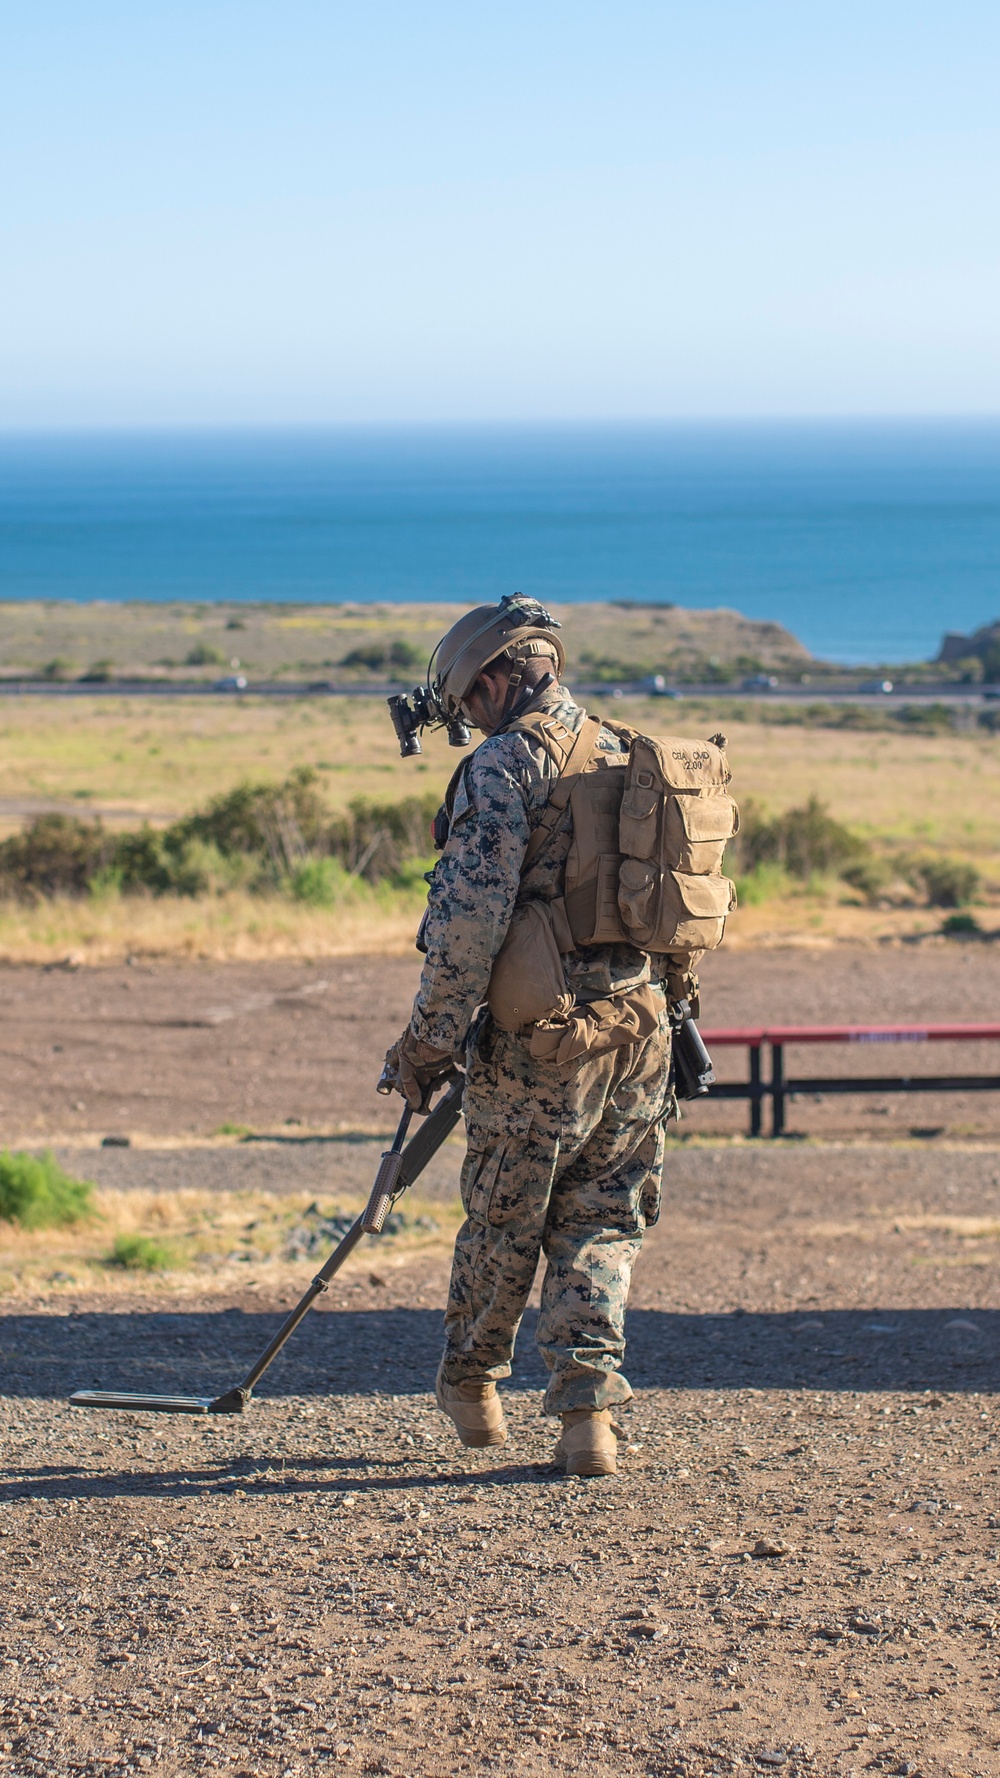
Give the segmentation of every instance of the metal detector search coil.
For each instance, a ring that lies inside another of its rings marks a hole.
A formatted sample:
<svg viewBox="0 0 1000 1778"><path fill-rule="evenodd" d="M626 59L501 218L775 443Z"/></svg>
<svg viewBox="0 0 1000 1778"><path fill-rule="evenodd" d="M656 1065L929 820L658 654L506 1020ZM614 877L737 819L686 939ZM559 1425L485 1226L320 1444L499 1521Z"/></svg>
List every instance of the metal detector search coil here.
<svg viewBox="0 0 1000 1778"><path fill-rule="evenodd" d="M453 1130L461 1114L465 1075L452 1075L448 1090L409 1142L404 1145L412 1115L409 1105L404 1109L391 1148L382 1157L366 1209L331 1254L306 1291L240 1383L215 1397L91 1390L79 1390L69 1397L70 1406L93 1409L189 1414L240 1414L249 1406L254 1388L318 1297L366 1233L381 1234L391 1205L417 1178Z"/></svg>

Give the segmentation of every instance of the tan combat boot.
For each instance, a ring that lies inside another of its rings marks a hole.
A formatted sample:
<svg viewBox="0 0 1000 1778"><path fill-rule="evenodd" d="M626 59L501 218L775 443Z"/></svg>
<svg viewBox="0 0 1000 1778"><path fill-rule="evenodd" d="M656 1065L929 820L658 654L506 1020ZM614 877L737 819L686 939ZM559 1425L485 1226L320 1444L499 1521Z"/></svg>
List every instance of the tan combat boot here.
<svg viewBox="0 0 1000 1778"><path fill-rule="evenodd" d="M555 1459L564 1461L566 1474L587 1477L617 1474L617 1431L609 1410L581 1409L561 1414L563 1430L555 1449Z"/></svg>
<svg viewBox="0 0 1000 1778"><path fill-rule="evenodd" d="M478 1448L503 1445L507 1438L507 1428L494 1381L464 1381L453 1386L443 1378L441 1367L437 1373L435 1393L438 1406L453 1421L463 1447Z"/></svg>

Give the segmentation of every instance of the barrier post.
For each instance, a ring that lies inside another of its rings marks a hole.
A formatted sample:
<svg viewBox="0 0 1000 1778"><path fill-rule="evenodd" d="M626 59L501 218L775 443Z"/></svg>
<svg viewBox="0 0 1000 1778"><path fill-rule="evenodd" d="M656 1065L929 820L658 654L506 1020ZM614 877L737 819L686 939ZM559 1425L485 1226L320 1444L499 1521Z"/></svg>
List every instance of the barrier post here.
<svg viewBox="0 0 1000 1778"><path fill-rule="evenodd" d="M751 1043L749 1050L750 1075L749 1080L751 1098L750 1109L750 1137L760 1137L762 1130L761 1049L761 1045Z"/></svg>
<svg viewBox="0 0 1000 1778"><path fill-rule="evenodd" d="M771 1070L772 1125L771 1132L772 1138L783 1135L785 1119L785 1100L783 1055L784 1043L772 1041L771 1048L772 1061Z"/></svg>

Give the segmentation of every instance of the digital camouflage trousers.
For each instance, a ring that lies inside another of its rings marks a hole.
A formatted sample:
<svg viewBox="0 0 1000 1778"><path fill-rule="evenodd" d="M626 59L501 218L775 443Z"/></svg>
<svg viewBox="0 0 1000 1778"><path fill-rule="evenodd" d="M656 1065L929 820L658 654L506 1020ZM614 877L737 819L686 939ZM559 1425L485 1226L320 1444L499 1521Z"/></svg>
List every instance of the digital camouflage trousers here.
<svg viewBox="0 0 1000 1778"><path fill-rule="evenodd" d="M460 1183L466 1219L456 1239L447 1312L443 1375L449 1382L510 1376L513 1345L541 1254L547 1259L536 1340L550 1374L543 1409L553 1415L580 1408L605 1408L630 1400L632 1390L620 1370L625 1348L624 1320L631 1275L645 1228L658 1215L666 1119L673 1103L669 1087L670 1031L665 1012L660 1031L642 1041L562 1066L536 1061L518 1037L500 1031L486 1016L471 1039L464 1105L469 1145Z"/></svg>

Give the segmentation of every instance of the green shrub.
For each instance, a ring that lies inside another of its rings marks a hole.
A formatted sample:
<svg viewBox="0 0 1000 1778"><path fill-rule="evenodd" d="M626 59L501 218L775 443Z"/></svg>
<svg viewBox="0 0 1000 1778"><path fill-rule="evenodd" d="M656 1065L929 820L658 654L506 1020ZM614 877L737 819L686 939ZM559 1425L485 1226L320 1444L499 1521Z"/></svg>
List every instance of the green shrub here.
<svg viewBox="0 0 1000 1778"><path fill-rule="evenodd" d="M37 1157L24 1152L3 1151L0 1155L0 1219L30 1229L69 1224L80 1220L92 1213L92 1185L65 1173L50 1153Z"/></svg>
<svg viewBox="0 0 1000 1778"><path fill-rule="evenodd" d="M758 865L778 864L791 876L804 881L818 875L844 875L846 871L874 867L874 855L870 846L832 817L817 798L811 797L806 805L769 818L751 799L742 807L740 832L727 851L727 858L748 876Z"/></svg>
<svg viewBox="0 0 1000 1778"><path fill-rule="evenodd" d="M85 895L91 880L115 863L116 841L103 828L100 822L86 822L57 813L45 813L30 820L21 833L0 842L0 893L28 901L58 894Z"/></svg>
<svg viewBox="0 0 1000 1778"><path fill-rule="evenodd" d="M980 876L975 866L965 861L946 857L920 860L916 865L914 873L924 888L931 907L960 908L972 900L979 889Z"/></svg>
<svg viewBox="0 0 1000 1778"><path fill-rule="evenodd" d="M790 885L788 874L783 865L777 863L763 862L755 865L746 873L735 877L739 905L755 907L788 891Z"/></svg>
<svg viewBox="0 0 1000 1778"><path fill-rule="evenodd" d="M983 930L976 918L971 914L962 912L949 915L942 922L940 929L942 935L948 937L983 937Z"/></svg>
<svg viewBox="0 0 1000 1778"><path fill-rule="evenodd" d="M132 1270L152 1272L168 1270L177 1264L177 1257L174 1249L167 1244L140 1234L120 1234L115 1240L110 1258L110 1263Z"/></svg>
<svg viewBox="0 0 1000 1778"><path fill-rule="evenodd" d="M101 659L91 664L80 677L80 683L110 683L114 677L114 662L109 659Z"/></svg>
<svg viewBox="0 0 1000 1778"><path fill-rule="evenodd" d="M361 668L371 672L382 672L393 678L400 673L414 671L423 665L425 658L420 649L405 639L398 639L381 643L375 641L352 649L338 664L347 668Z"/></svg>
<svg viewBox="0 0 1000 1778"><path fill-rule="evenodd" d="M851 864L846 865L840 872L842 880L869 900L874 900L886 889L891 879L892 871L887 861L871 853L869 857L864 857Z"/></svg>
<svg viewBox="0 0 1000 1778"><path fill-rule="evenodd" d="M319 907L333 907L353 880L338 860L327 856L308 860L290 877L290 890L295 899L308 905Z"/></svg>
<svg viewBox="0 0 1000 1778"><path fill-rule="evenodd" d="M371 882L394 877L415 858L423 858L429 848L431 824L440 801L433 793L422 797L414 796L392 803L373 802L363 798L353 800L346 815L333 821L327 829L325 849L340 859L346 869Z"/></svg>
<svg viewBox="0 0 1000 1778"><path fill-rule="evenodd" d="M342 815L331 816L323 798L317 773L303 766L281 783L246 782L213 799L206 807L158 832L149 827L110 835L98 821L88 822L54 813L35 817L20 834L0 842L0 894L30 902L58 894L99 898L119 893L198 896L240 887L263 891L287 886L298 899L331 906L348 878L361 878L370 884L410 882L426 868L431 823L438 804L434 794L381 803L358 797Z"/></svg>
<svg viewBox="0 0 1000 1778"><path fill-rule="evenodd" d="M298 868L312 853L329 849L324 845L329 819L314 770L301 766L279 785L246 782L212 800L206 809L171 826L161 838L165 852L180 857L187 842L194 839L212 843L222 857L256 857L264 877L276 883Z"/></svg>
<svg viewBox="0 0 1000 1778"><path fill-rule="evenodd" d="M955 709L939 701L928 705L914 704L904 705L897 713L899 724L911 732L934 735L953 732L955 726Z"/></svg>
<svg viewBox="0 0 1000 1778"><path fill-rule="evenodd" d="M227 658L217 647L200 641L192 647L185 656L184 665L192 667L203 666L219 666L228 664Z"/></svg>

